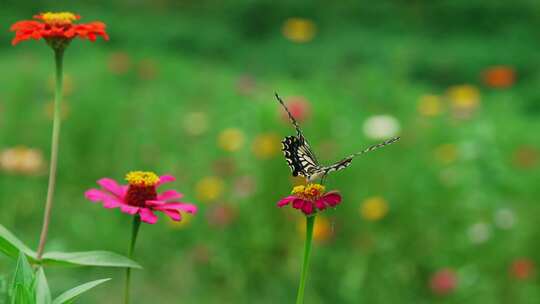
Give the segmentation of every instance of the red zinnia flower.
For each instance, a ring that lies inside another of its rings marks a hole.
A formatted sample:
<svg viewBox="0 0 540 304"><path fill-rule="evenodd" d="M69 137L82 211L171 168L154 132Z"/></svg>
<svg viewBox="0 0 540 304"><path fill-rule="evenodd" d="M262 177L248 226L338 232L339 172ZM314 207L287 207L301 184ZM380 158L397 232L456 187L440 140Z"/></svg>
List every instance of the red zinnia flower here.
<svg viewBox="0 0 540 304"><path fill-rule="evenodd" d="M43 38L50 44L56 41L62 42L71 40L76 37L93 41L99 36L106 40L110 39L105 30L105 24L101 22L92 22L84 24L74 24L73 22L80 19L80 16L69 12L62 12L58 13L46 12L34 16L33 18L38 20L25 20L17 22L11 26L10 30L15 32L15 37L12 41L12 46L20 42L31 38L37 40Z"/></svg>
<svg viewBox="0 0 540 304"><path fill-rule="evenodd" d="M510 274L515 278L519 280L524 280L530 278L534 273L534 262L531 260L527 258L521 258L512 262L511 266L510 267Z"/></svg>
<svg viewBox="0 0 540 304"><path fill-rule="evenodd" d="M319 184L309 184L305 186L302 185L294 187L292 191L292 195L285 197L278 202L278 207L282 207L292 202L292 208L299 209L306 215L310 215L316 212L317 209L322 211L328 207L336 207L341 201L341 195L336 191L331 191L325 194L325 187Z"/></svg>
<svg viewBox="0 0 540 304"><path fill-rule="evenodd" d="M133 215L139 215L141 220L146 223L153 224L157 222L157 217L153 211L161 211L175 221L181 221L181 212L196 213L197 207L191 204L176 201L170 202L168 201L180 199L183 195L175 190L167 190L161 193L157 193L157 189L161 184L174 181L174 177L170 175L159 176L152 172L133 171L127 174L126 179L129 185L120 185L114 180L107 178L100 179L97 183L102 187L102 190L94 189L90 189L85 193L85 197L91 201L96 202L102 202L105 208L115 208L119 207L122 212Z"/></svg>
<svg viewBox="0 0 540 304"><path fill-rule="evenodd" d="M458 279L457 275L454 270L448 268L444 268L434 273L430 279L429 285L431 289L435 294L440 295L446 295L454 291L457 287L458 283Z"/></svg>

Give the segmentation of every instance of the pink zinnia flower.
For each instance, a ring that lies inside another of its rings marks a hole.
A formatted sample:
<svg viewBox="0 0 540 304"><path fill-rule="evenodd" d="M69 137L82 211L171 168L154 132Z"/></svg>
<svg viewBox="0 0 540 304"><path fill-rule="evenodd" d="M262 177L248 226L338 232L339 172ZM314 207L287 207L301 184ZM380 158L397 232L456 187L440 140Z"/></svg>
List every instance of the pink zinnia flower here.
<svg viewBox="0 0 540 304"><path fill-rule="evenodd" d="M164 213L175 221L181 221L181 212L196 213L197 209L195 205L176 201L182 197L183 195L175 190L167 190L161 193L157 193L157 187L165 183L174 181L175 177L168 175L159 176L152 172L133 171L128 173L125 178L129 185L120 185L112 179L108 178L103 178L97 181L102 189L91 189L85 192L85 197L89 200L95 202L101 202L105 208L119 208L123 212L132 215L139 215L142 221L151 224L156 223L158 218L153 211L159 211Z"/></svg>
<svg viewBox="0 0 540 304"><path fill-rule="evenodd" d="M332 191L325 193L325 186L318 184L310 184L306 185L295 186L292 191L292 195L285 197L278 202L278 207L282 207L291 203L293 208L301 210L306 215L310 215L314 213L318 210L322 211L328 207L336 207L342 200L340 193L336 191Z"/></svg>

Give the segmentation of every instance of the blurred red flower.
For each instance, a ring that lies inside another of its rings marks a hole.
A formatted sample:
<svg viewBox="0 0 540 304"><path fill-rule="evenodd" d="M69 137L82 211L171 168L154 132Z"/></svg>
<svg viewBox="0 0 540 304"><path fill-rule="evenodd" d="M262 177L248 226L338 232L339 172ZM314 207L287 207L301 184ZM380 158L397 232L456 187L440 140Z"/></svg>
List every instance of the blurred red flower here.
<svg viewBox="0 0 540 304"><path fill-rule="evenodd" d="M293 116L298 122L302 122L309 118L311 114L311 106L309 102L303 97L298 96L294 97L287 98L286 103L287 107ZM283 121L288 123L289 119L288 115L284 109L280 108L279 110L280 116Z"/></svg>
<svg viewBox="0 0 540 304"><path fill-rule="evenodd" d="M509 271L510 275L516 279L521 280L525 280L529 278L534 274L534 270L535 266L533 261L527 258L521 258L514 260L511 265Z"/></svg>
<svg viewBox="0 0 540 304"><path fill-rule="evenodd" d="M9 30L16 33L11 45L15 45L22 41L30 39L44 39L49 43L55 39L68 41L76 37L93 41L99 36L106 40L110 39L105 30L105 24L101 22L92 22L84 24L74 24L73 22L80 19L80 16L69 12L62 12L58 13L46 12L34 16L34 20L25 20L14 23Z"/></svg>
<svg viewBox="0 0 540 304"><path fill-rule="evenodd" d="M456 275L455 271L449 268L443 268L432 275L430 279L429 286L432 291L433 292L438 295L446 295L452 292L456 289L458 282L457 273Z"/></svg>
<svg viewBox="0 0 540 304"><path fill-rule="evenodd" d="M516 76L513 68L508 66L495 66L485 70L482 74L482 78L484 83L488 86L496 88L506 88L511 86L514 84Z"/></svg>

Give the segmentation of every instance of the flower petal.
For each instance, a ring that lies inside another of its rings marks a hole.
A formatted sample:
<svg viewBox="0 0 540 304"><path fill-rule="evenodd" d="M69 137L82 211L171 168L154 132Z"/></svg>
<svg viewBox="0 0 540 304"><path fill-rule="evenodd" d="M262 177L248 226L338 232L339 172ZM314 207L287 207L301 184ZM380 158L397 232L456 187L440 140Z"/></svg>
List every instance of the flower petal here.
<svg viewBox="0 0 540 304"><path fill-rule="evenodd" d="M296 209L301 209L305 204L309 204L309 202L307 201L296 197L293 201L292 203L292 207Z"/></svg>
<svg viewBox="0 0 540 304"><path fill-rule="evenodd" d="M287 205L296 199L298 198L295 196L288 196L286 197L281 199L277 204L278 207L283 207L283 206Z"/></svg>
<svg viewBox="0 0 540 304"><path fill-rule="evenodd" d="M153 207L153 209L161 211L168 210L175 210L187 212L193 214L197 213L197 208L195 205L187 203L177 202L169 202L169 203L161 201L146 201L147 204Z"/></svg>
<svg viewBox="0 0 540 304"><path fill-rule="evenodd" d="M114 180L109 178L103 178L97 181L97 183L104 189L119 197L123 195L122 187Z"/></svg>
<svg viewBox="0 0 540 304"><path fill-rule="evenodd" d="M326 209L327 206L324 199L323 200L322 198L315 201L315 205L319 210L323 210Z"/></svg>
<svg viewBox="0 0 540 304"><path fill-rule="evenodd" d="M122 204L121 206L120 204L120 210L125 213L132 215L136 214L140 209L144 209L145 208L134 207L136 206L131 206L126 204Z"/></svg>
<svg viewBox="0 0 540 304"><path fill-rule="evenodd" d="M335 191L330 191L322 197L321 198L320 200L322 200L327 204L332 207L334 207L338 205L342 200L342 198L339 192Z"/></svg>
<svg viewBox="0 0 540 304"><path fill-rule="evenodd" d="M141 219L141 221L145 222L149 224L154 224L156 223L158 218L153 212L153 211L147 208L140 208L139 214Z"/></svg>
<svg viewBox="0 0 540 304"><path fill-rule="evenodd" d="M313 203L309 202L306 201L302 207L302 212L303 210L304 214L309 215L313 213L314 211L314 207Z"/></svg>
<svg viewBox="0 0 540 304"><path fill-rule="evenodd" d="M180 212L177 210L159 210L161 211L171 218L171 220L176 221L180 221L182 217L181 216Z"/></svg>
<svg viewBox="0 0 540 304"><path fill-rule="evenodd" d="M175 190L167 190L163 192L159 194L158 193L157 200L162 200L162 201L179 199L183 197L183 194L178 192ZM161 182L161 179L160 180Z"/></svg>
<svg viewBox="0 0 540 304"><path fill-rule="evenodd" d="M103 191L96 189L91 189L87 191L84 194L87 199L93 202L95 202L102 201L105 194Z"/></svg>
<svg viewBox="0 0 540 304"><path fill-rule="evenodd" d="M159 177L161 178L160 179L157 185L158 186L162 185L162 184L175 181L177 179L174 176L170 175L163 175Z"/></svg>

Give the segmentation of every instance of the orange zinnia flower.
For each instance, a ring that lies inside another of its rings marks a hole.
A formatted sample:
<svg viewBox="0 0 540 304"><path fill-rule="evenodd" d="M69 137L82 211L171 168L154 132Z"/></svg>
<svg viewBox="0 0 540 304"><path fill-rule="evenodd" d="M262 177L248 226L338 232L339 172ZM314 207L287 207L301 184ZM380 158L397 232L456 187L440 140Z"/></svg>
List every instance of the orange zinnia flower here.
<svg viewBox="0 0 540 304"><path fill-rule="evenodd" d="M17 22L11 26L10 30L15 32L15 37L12 41L12 45L15 45L22 41L30 39L45 39L53 48L57 47L59 42L63 45L67 42L76 37L93 41L99 36L106 40L110 39L105 30L105 24L101 22L92 22L84 24L74 24L73 22L80 19L80 16L69 12L62 12L58 13L46 12L34 16L33 18L38 20L25 20Z"/></svg>

